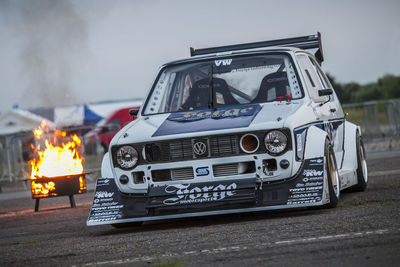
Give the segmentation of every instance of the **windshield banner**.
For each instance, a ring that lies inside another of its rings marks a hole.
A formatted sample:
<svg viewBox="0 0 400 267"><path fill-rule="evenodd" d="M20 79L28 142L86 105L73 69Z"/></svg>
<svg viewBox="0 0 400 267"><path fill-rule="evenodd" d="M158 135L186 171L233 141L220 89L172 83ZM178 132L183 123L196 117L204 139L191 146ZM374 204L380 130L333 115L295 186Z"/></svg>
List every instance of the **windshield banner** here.
<svg viewBox="0 0 400 267"><path fill-rule="evenodd" d="M248 127L261 108L260 104L252 104L250 105L246 105L231 107L224 107L212 109L188 111L186 112L172 113L157 130L152 136L158 136L176 134L193 132L214 130L245 127Z"/></svg>

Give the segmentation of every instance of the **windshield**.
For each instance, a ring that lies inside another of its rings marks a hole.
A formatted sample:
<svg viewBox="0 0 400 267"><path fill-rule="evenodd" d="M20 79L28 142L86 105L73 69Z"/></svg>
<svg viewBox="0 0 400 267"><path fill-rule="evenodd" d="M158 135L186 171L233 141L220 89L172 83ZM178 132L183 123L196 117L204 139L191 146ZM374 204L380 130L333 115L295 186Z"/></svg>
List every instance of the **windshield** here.
<svg viewBox="0 0 400 267"><path fill-rule="evenodd" d="M303 98L303 92L299 84L297 76L289 56L282 54L273 54L271 55L263 55L215 59L193 63L189 63L166 67L159 76L144 108L144 115L204 109L224 106L241 105L277 101L289 101L293 99Z"/></svg>

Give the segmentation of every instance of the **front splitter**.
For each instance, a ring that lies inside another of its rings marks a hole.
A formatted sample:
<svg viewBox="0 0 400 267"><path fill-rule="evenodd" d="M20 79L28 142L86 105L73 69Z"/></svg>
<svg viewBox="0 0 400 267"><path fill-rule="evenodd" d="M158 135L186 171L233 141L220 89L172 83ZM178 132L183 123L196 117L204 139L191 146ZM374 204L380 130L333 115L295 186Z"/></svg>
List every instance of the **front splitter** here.
<svg viewBox="0 0 400 267"><path fill-rule="evenodd" d="M87 222L88 226L164 220L195 217L252 212L274 210L300 208L319 206L327 204L323 198L324 188L324 157L305 160L301 169L295 177L282 181L262 184L255 178L237 180L235 179L198 183L173 184L165 186L149 187L147 194L135 195L122 194L117 187L113 178L98 178L92 208Z"/></svg>

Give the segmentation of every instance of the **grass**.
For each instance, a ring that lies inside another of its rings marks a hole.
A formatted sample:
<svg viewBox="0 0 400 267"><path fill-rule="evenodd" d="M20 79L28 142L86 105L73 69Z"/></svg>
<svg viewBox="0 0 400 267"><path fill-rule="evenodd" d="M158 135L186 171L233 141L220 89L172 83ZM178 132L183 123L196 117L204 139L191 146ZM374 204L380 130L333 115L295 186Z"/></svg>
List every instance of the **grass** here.
<svg viewBox="0 0 400 267"><path fill-rule="evenodd" d="M38 242L37 240L29 240L25 241L13 242L12 245L19 245L32 244Z"/></svg>
<svg viewBox="0 0 400 267"><path fill-rule="evenodd" d="M346 113L348 114L346 117L347 120L358 125L364 125L364 109L362 108L348 108L344 109L344 111L345 115Z"/></svg>
<svg viewBox="0 0 400 267"><path fill-rule="evenodd" d="M334 225L335 227L346 228L350 226L351 225L347 222L336 222L338 223L334 223Z"/></svg>
<svg viewBox="0 0 400 267"><path fill-rule="evenodd" d="M366 126L366 119L370 119L370 124L374 124L376 123L381 126L389 124L388 111L388 103L383 103L378 105L376 109L374 108L377 106L372 106L362 107L364 106L356 107L349 107L343 109L345 114L347 113L346 119L351 122L364 127ZM373 116L377 113L377 116Z"/></svg>

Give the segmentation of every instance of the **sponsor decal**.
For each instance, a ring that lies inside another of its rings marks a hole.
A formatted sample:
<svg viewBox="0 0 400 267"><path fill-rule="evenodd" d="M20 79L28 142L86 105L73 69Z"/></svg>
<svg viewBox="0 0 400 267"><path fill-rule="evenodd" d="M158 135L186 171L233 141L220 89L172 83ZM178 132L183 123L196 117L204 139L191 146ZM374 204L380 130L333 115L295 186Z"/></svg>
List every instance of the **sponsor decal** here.
<svg viewBox="0 0 400 267"><path fill-rule="evenodd" d="M313 162L310 162L309 167L318 168L322 166L323 166L323 164L324 160L322 159L318 160L314 160Z"/></svg>
<svg viewBox="0 0 400 267"><path fill-rule="evenodd" d="M99 199L104 198L111 198L114 194L114 192L99 191L95 193L95 197Z"/></svg>
<svg viewBox="0 0 400 267"><path fill-rule="evenodd" d="M248 127L262 107L258 104L251 104L232 107L219 107L214 109L198 110L183 112L171 113L167 119L163 122L153 135L154 136L170 135L175 134L195 132L237 128L242 127Z"/></svg>
<svg viewBox="0 0 400 267"><path fill-rule="evenodd" d="M287 79L287 77L277 77L275 78L271 78L267 79L267 82L271 83L273 82L286 81Z"/></svg>
<svg viewBox="0 0 400 267"><path fill-rule="evenodd" d="M323 174L323 170L318 171L314 169L305 169L303 172L303 176L307 177L311 177L322 176Z"/></svg>
<svg viewBox="0 0 400 267"><path fill-rule="evenodd" d="M315 177L305 177L301 180L305 183L306 183L310 184L307 182L315 182L322 181L323 179L323 177L322 176L319 176Z"/></svg>
<svg viewBox="0 0 400 267"><path fill-rule="evenodd" d="M230 107L218 108L214 110L202 110L182 112L176 113L172 113L166 120L172 121L185 122L189 122L206 119L217 119L232 118L244 116L252 116L260 110L261 106L257 105L245 105L237 107Z"/></svg>
<svg viewBox="0 0 400 267"><path fill-rule="evenodd" d="M224 59L220 60L215 60L215 65L218 67L222 65L222 66L226 66L231 65L232 61L232 59Z"/></svg>
<svg viewBox="0 0 400 267"><path fill-rule="evenodd" d="M317 158L319 159L311 159L310 161L310 165L316 164L320 164L323 163L323 159L321 158Z"/></svg>
<svg viewBox="0 0 400 267"><path fill-rule="evenodd" d="M104 179L98 180L98 185L100 186L105 185L103 186L108 185L109 185L110 181L110 179L106 179L108 178Z"/></svg>
<svg viewBox="0 0 400 267"><path fill-rule="evenodd" d="M309 204L313 203L317 203L322 200L323 186L323 180L324 170L323 161L324 163L323 157L318 157L320 158L308 159L305 161L304 168L302 173L301 182L296 183L294 187L289 188L289 194L287 202L287 205Z"/></svg>
<svg viewBox="0 0 400 267"><path fill-rule="evenodd" d="M274 103L274 106L285 106L293 104L299 104L299 102L295 101L290 101L288 102L282 102Z"/></svg>
<svg viewBox="0 0 400 267"><path fill-rule="evenodd" d="M119 219L123 217L123 211L124 206L121 202L120 196L117 192L118 192L118 188L115 184L115 180L106 178L99 178L97 181L96 191L94 195L93 205L92 206L88 220L88 222L92 222L113 221ZM106 186L107 190L104 190Z"/></svg>
<svg viewBox="0 0 400 267"><path fill-rule="evenodd" d="M199 167L195 170L196 172L196 176L206 176L210 173L209 168L210 167Z"/></svg>
<svg viewBox="0 0 400 267"><path fill-rule="evenodd" d="M227 185L220 184L216 186L211 185L202 187L203 188L197 187L190 188L190 184L180 184L170 185L165 188L165 192L169 194L174 194L174 196L166 199L162 202L166 205L188 204L210 202L219 201L236 194L235 190L237 187L237 183L232 183Z"/></svg>

